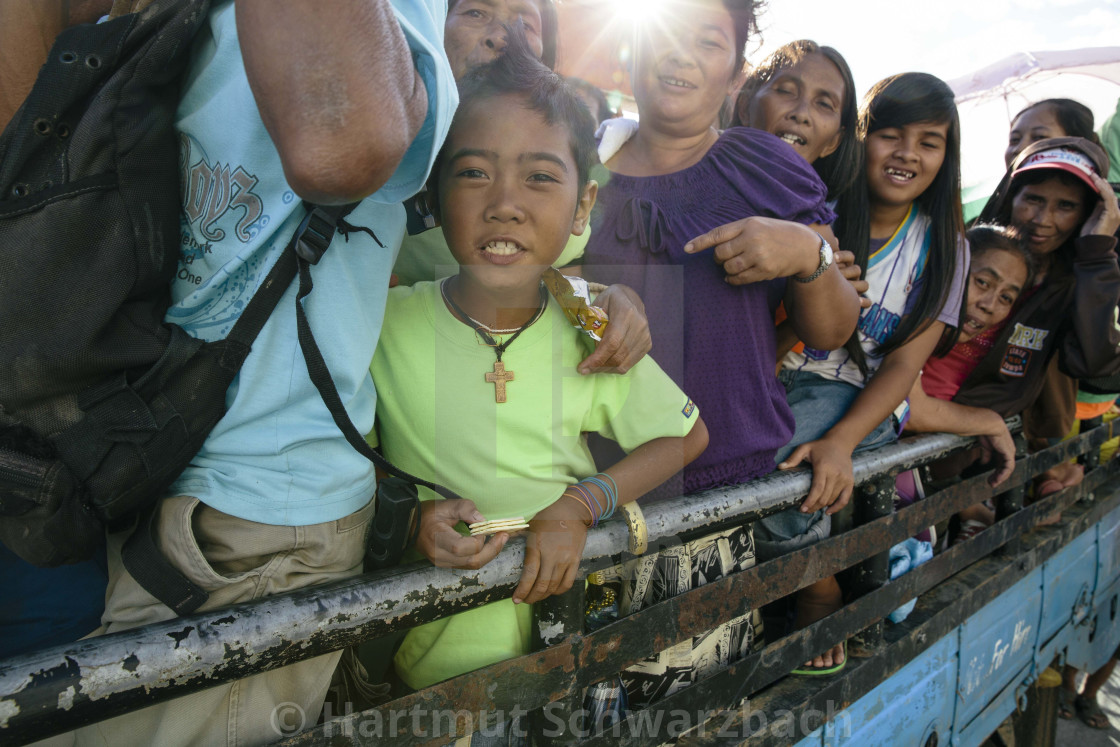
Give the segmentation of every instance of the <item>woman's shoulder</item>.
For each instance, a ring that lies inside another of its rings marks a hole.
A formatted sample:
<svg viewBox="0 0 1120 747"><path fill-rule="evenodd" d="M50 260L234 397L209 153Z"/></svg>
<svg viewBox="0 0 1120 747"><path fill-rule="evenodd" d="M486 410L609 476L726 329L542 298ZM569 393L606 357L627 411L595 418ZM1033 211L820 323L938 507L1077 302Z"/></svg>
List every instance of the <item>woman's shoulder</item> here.
<svg viewBox="0 0 1120 747"><path fill-rule="evenodd" d="M815 182L821 182L814 168L787 143L778 137L768 132L748 127L736 126L722 131L719 141L713 148L715 157L739 159L749 158L751 162L762 165L778 173L796 176Z"/></svg>
<svg viewBox="0 0 1120 747"><path fill-rule="evenodd" d="M752 195L752 200L760 202L760 214L783 216L798 216L808 211L813 213L812 221L831 222L833 212L826 206L827 188L811 165L788 144L770 133L748 127L734 127L723 131L719 140L709 153L710 167L735 184L742 193Z"/></svg>
<svg viewBox="0 0 1120 747"><path fill-rule="evenodd" d="M714 166L733 165L741 169L746 169L745 177L754 183L774 182L788 185L798 191L823 197L828 191L812 166L787 143L771 133L747 127L732 127L722 132L718 142L708 154Z"/></svg>

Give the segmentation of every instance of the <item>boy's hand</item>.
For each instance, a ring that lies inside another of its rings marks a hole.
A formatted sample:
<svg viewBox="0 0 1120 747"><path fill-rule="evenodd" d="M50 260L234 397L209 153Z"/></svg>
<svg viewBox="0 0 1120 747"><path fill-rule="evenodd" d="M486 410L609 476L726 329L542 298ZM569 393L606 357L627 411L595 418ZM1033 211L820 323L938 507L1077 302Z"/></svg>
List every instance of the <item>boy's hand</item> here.
<svg viewBox="0 0 1120 747"><path fill-rule="evenodd" d="M455 530L454 526L461 521L467 524L486 520L471 500L433 500L420 502L420 528L416 546L435 566L474 570L480 568L493 560L511 537L508 533L497 533L489 538L464 536Z"/></svg>
<svg viewBox="0 0 1120 747"><path fill-rule="evenodd" d="M831 515L841 510L850 500L854 486L854 479L851 455L853 450L827 438L823 438L797 447L787 460L779 464L779 469L786 470L794 468L807 459L810 461L813 473L810 491L801 508L802 512L811 513L827 506L826 513Z"/></svg>
<svg viewBox="0 0 1120 747"><path fill-rule="evenodd" d="M650 351L652 344L649 328L642 301L632 289L623 285L612 285L598 295L593 303L605 311L609 319L607 329L591 354L578 365L578 372L584 375L595 373L625 373Z"/></svg>
<svg viewBox="0 0 1120 747"><path fill-rule="evenodd" d="M576 500L562 496L558 501L538 513L531 521L526 543L525 562L522 575L512 597L514 603L534 603L552 595L568 591L575 581L587 534L587 512Z"/></svg>

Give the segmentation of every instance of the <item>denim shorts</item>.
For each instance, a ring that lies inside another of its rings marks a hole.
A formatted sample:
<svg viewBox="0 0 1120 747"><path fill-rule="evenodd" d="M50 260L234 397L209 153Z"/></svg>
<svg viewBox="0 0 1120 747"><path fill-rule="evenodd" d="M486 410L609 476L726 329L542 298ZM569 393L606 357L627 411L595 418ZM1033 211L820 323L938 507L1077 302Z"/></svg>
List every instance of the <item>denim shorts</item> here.
<svg viewBox="0 0 1120 747"><path fill-rule="evenodd" d="M861 389L849 383L811 373L783 369L779 374L779 379L786 389L788 402L795 418L795 432L790 442L776 453L775 463L782 463L799 445L821 438L845 415ZM759 562L778 557L801 547L813 544L829 536L832 519L821 510L810 514L801 512L798 505L763 518L755 526L756 553ZM857 453L889 444L897 439L895 417L890 415L862 440L853 453Z"/></svg>

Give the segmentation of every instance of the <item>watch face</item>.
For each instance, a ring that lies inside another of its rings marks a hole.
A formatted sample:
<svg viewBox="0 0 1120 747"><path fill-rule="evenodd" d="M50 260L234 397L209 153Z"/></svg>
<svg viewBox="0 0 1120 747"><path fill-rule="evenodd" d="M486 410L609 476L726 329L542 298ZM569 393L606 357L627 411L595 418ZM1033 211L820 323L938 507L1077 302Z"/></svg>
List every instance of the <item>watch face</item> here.
<svg viewBox="0 0 1120 747"><path fill-rule="evenodd" d="M834 253L830 244L822 238L822 245L820 250L822 266L828 266L833 262Z"/></svg>

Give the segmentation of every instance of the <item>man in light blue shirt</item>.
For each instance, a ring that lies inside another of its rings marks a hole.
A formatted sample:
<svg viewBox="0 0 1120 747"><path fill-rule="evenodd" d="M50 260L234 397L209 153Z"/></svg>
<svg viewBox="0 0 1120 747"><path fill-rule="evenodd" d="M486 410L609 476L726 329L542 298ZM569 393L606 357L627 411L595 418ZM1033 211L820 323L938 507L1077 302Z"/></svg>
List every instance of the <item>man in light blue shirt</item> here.
<svg viewBox="0 0 1120 747"><path fill-rule="evenodd" d="M402 201L421 189L449 126L458 97L443 47L446 0L333 0L316 4L267 0L216 0L195 44L177 117L183 204L180 260L167 320L208 341L225 337L305 215L301 200L329 205L362 200L346 221L370 230L339 238L311 271L316 290L303 302L314 334L352 422L363 434L373 427L375 395L368 370L380 329L391 268L406 228ZM294 283L264 326L227 397L228 411L160 506L156 522L159 549L178 570L209 593L206 610L360 573L376 480L372 465L346 443L309 378L296 336ZM340 651L92 725L76 732L79 743L261 743L315 722ZM143 589L122 566L119 550L126 536L109 536L109 587L102 633L168 619L175 614ZM308 720L303 724L276 721L278 704L294 704Z"/></svg>

